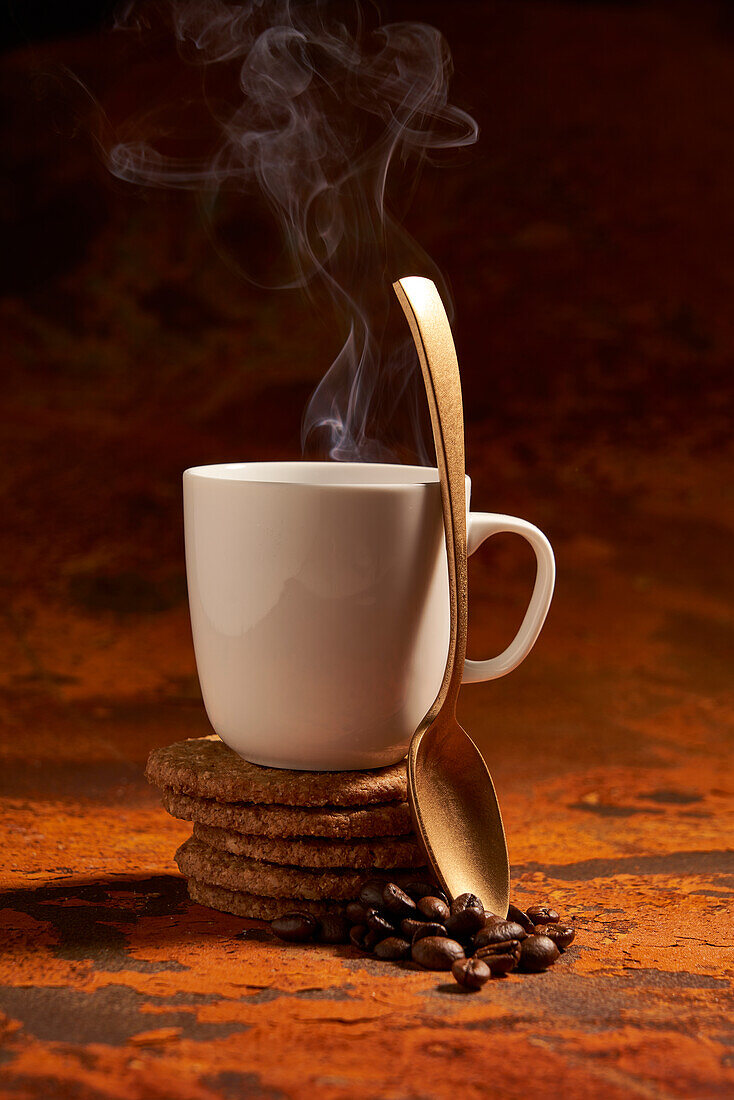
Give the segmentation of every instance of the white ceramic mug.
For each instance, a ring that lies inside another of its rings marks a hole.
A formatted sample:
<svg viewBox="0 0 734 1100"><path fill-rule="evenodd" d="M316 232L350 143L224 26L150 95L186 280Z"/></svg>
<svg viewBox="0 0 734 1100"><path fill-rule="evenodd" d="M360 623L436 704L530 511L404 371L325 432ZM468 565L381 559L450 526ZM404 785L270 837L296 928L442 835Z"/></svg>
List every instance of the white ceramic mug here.
<svg viewBox="0 0 734 1100"><path fill-rule="evenodd" d="M435 468L380 464L321 462L268 462L201 466L183 473L187 579L196 662L207 715L222 740L248 761L268 766L309 770L339 770L380 767L404 758L412 735L437 695L446 668L449 634L448 579L438 473ZM527 539L537 556L537 576L529 606L515 639L501 655L490 660L466 662L464 683L492 679L510 672L529 652L543 625L552 596L555 573L553 553L547 538L529 522L503 515L469 513L468 550L471 555L490 534L513 531Z"/></svg>

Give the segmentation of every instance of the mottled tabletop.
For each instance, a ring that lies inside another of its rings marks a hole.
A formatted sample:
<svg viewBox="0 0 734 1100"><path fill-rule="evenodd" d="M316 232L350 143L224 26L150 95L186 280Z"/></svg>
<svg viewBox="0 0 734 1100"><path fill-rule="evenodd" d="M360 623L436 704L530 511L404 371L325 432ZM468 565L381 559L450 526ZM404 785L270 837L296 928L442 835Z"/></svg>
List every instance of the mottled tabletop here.
<svg viewBox="0 0 734 1100"><path fill-rule="evenodd" d="M577 940L550 972L496 980L469 995L442 977L364 958L348 947L285 946L259 925L191 903L171 857L188 827L168 817L141 773L150 748L207 732L188 626L181 534L180 471L198 462L297 456L300 411L335 347L298 297L244 287L212 247L188 198L140 192L108 181L91 142L68 122L80 105L60 74L73 70L120 116L131 95L115 43L104 36L61 40L5 56L0 78L12 108L1 125L16 167L2 212L15 259L3 262L2 540L0 954L0 1092L15 1099L168 1100L497 1097L710 1098L734 1093L732 1006L734 862L731 387L734 275L734 37L726 6L519 4L421 4L422 17L444 28L455 53L457 100L476 113L483 131L475 153L426 173L408 218L410 228L449 276L457 305L456 334L465 392L468 458L475 507L523 516L547 531L557 554L559 584L546 627L531 656L511 677L463 690L460 715L487 757L505 814L516 902L549 901L577 924ZM531 551L504 535L470 564L470 655L496 653L512 634L532 583Z"/></svg>

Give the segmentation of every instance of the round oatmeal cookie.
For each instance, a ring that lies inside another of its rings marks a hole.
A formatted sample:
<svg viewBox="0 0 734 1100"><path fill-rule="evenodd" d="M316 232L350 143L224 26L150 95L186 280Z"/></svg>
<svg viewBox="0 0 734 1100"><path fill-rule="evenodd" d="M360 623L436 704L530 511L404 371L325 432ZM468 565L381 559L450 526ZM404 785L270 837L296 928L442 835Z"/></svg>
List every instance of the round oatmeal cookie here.
<svg viewBox="0 0 734 1100"><path fill-rule="evenodd" d="M192 900L198 903L223 912L234 914L244 918L270 921L284 914L295 912L306 912L317 918L342 911L342 906L325 901L306 900L298 898L275 898L256 895L242 891L230 890L189 878L188 883L188 891Z"/></svg>
<svg viewBox="0 0 734 1100"><path fill-rule="evenodd" d="M268 863L228 853L204 844L192 837L177 850L175 859L181 873L187 877L228 889L272 897L285 897L318 900L325 899L347 901L356 897L365 879L365 872L348 869L312 869ZM384 869L372 874L388 881L392 876Z"/></svg>
<svg viewBox="0 0 734 1100"><path fill-rule="evenodd" d="M366 807L341 808L332 806L314 807L297 807L239 802L220 802L214 799L199 798L162 788L161 797L164 808L173 816L181 819L233 830L246 834L279 838L297 837L344 838L361 838L403 836L412 830L410 810L407 802L376 803Z"/></svg>
<svg viewBox="0 0 734 1100"><path fill-rule="evenodd" d="M277 839L254 835L246 835L232 830L194 823L193 837L204 844L233 854L277 864L293 865L308 868L347 868L369 871L376 869L414 868L425 864L425 858L414 835L367 840L342 840L315 838L303 838Z"/></svg>
<svg viewBox="0 0 734 1100"><path fill-rule="evenodd" d="M146 778L156 786L197 797L210 798L223 802L247 802L309 807L326 806L358 806L394 801L404 801L407 796L407 771L405 761L373 770L324 772L300 771L265 767L248 762L227 747L215 734L208 737L185 740L151 751L146 768Z"/></svg>

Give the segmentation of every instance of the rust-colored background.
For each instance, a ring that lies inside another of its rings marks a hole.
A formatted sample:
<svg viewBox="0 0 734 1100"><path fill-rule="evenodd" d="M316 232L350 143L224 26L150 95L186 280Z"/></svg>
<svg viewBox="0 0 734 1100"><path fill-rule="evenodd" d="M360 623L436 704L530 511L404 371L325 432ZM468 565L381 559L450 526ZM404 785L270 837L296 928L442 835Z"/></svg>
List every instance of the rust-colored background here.
<svg viewBox="0 0 734 1100"><path fill-rule="evenodd" d="M734 877L731 756L733 542L731 432L734 339L734 25L728 4L458 3L387 4L388 18L419 17L444 29L456 59L455 99L479 118L481 144L425 176L407 222L454 288L475 507L522 515L544 528L558 553L558 591L543 635L526 663L508 678L463 692L462 717L487 754L506 816L517 902L548 899L578 921L577 943L547 975L507 978L470 997L427 975L359 958L346 948L288 948L242 921L190 904L171 858L187 827L167 818L140 774L150 747L206 732L188 627L181 535L180 473L189 464L298 455L300 410L336 348L296 294L258 292L239 282L211 248L189 199L137 191L107 179L87 132L93 112L65 68L93 89L114 120L156 87L160 73L136 60L136 43L96 32L17 48L2 60L2 149L10 164L2 192L2 548L2 881L0 1089L11 1098L230 1100L547 1096L625 1098L732 1096L734 1081L730 1003ZM496 651L512 633L533 575L528 551L507 537L482 550L471 566L471 653Z"/></svg>

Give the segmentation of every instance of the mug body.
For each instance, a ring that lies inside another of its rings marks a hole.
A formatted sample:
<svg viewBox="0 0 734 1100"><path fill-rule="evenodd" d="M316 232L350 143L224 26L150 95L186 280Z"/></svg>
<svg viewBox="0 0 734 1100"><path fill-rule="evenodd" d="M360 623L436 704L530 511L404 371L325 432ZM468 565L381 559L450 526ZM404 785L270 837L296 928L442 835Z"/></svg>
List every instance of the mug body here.
<svg viewBox="0 0 734 1100"><path fill-rule="evenodd" d="M247 760L267 766L311 770L373 769L404 758L412 734L436 698L445 669L449 639L449 597L438 470L400 465L321 462L232 463L194 468L184 473L184 508L187 575L195 654L204 703L213 728L228 745Z"/></svg>

